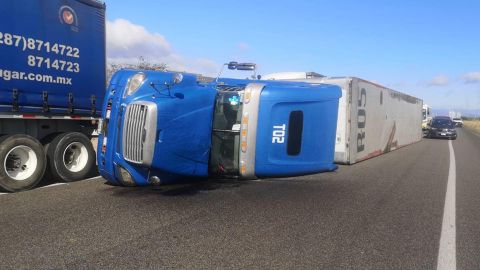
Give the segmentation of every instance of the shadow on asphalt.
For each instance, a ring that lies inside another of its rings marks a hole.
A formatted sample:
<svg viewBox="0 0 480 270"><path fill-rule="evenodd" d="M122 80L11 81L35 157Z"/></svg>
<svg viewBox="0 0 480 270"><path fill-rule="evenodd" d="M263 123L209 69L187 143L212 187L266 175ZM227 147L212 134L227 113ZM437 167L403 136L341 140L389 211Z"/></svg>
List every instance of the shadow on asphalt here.
<svg viewBox="0 0 480 270"><path fill-rule="evenodd" d="M58 183L64 183L56 180L46 171L44 176L40 182L32 189L34 189L50 185ZM88 175L88 176L84 178L87 179L94 177L99 176L98 170L98 166L94 166Z"/></svg>
<svg viewBox="0 0 480 270"><path fill-rule="evenodd" d="M104 184L116 187L115 188L113 196L132 197L141 196L149 194L159 194L165 196L193 196L201 192L217 190L230 189L237 188L252 183L248 180L228 179L214 179L202 180L196 179L188 180L188 179L179 184L173 184L157 186L133 187L124 187L111 185L107 182Z"/></svg>
<svg viewBox="0 0 480 270"><path fill-rule="evenodd" d="M427 140L452 140L452 139L445 137L431 137L423 136L422 139Z"/></svg>
<svg viewBox="0 0 480 270"><path fill-rule="evenodd" d="M423 137L424 140L448 140L446 141L450 140L454 140L452 139L439 137L433 138Z"/></svg>

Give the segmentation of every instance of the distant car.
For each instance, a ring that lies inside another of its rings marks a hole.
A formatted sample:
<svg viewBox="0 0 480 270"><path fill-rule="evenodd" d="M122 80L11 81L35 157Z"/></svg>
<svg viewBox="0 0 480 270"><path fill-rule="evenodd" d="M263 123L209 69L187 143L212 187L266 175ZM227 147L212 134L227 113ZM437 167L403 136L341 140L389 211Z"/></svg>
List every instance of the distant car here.
<svg viewBox="0 0 480 270"><path fill-rule="evenodd" d="M463 127L463 120L460 118L454 118L452 119L456 126L457 127Z"/></svg>
<svg viewBox="0 0 480 270"><path fill-rule="evenodd" d="M451 118L446 116L439 116L433 118L429 126L428 132L427 135L428 138L446 138L455 140L457 137L457 132L455 128L456 126L455 122L453 122Z"/></svg>

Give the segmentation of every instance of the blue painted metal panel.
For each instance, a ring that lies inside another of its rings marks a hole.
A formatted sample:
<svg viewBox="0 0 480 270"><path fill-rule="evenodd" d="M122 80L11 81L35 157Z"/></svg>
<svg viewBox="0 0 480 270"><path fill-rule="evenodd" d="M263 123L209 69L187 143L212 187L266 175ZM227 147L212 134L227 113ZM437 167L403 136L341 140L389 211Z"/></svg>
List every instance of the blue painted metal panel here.
<svg viewBox="0 0 480 270"><path fill-rule="evenodd" d="M326 85L293 84L273 83L266 82L266 87L262 90L257 132L257 141L255 169L255 174L259 177L286 176L306 174L333 170L337 167L333 164L338 105L338 101L341 95L341 90L338 86ZM296 125L295 129L301 124L301 144L298 152L288 153L289 140L296 140L292 137L295 130L289 129L289 125ZM290 123L296 119L290 119L292 112L301 112L304 123ZM282 135L280 131L284 127L283 142L279 139L273 139L275 130Z"/></svg>
<svg viewBox="0 0 480 270"><path fill-rule="evenodd" d="M178 84L173 84L174 73L162 72L142 71L146 76L146 80L139 89L131 96L123 97L128 79L138 71L123 70L116 73L112 79L104 104L103 118L105 115L105 110L108 100L112 99L112 110L108 128L108 146L105 154L101 154L101 143L103 139L103 135L99 137L98 159L100 172L110 181L116 182L115 166L120 165L130 172L138 185L147 185L148 174L162 177L162 182L167 183L183 177L208 177L208 165L211 143L212 120L214 103L216 92L213 88L197 84L195 75L183 74L183 81ZM148 169L132 164L124 160L122 153L123 114L127 105L136 101L148 101L156 103L158 112L157 119L157 134L152 164Z"/></svg>
<svg viewBox="0 0 480 270"><path fill-rule="evenodd" d="M76 114L90 114L91 106L91 96L95 95L97 111L100 111L105 91L106 76L105 67L105 6L96 1L90 0L4 0L0 6L0 111L11 111L13 89L18 89L18 103L20 112L40 112L43 105L43 93L48 92L48 106L52 107L51 113L66 113L65 109L69 107L69 93L73 95L73 106Z"/></svg>

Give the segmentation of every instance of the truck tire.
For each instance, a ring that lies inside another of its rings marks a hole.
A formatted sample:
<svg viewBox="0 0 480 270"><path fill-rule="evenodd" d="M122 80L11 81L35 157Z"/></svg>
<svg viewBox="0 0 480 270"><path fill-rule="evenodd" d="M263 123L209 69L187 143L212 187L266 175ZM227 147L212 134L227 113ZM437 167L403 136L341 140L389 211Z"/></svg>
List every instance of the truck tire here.
<svg viewBox="0 0 480 270"><path fill-rule="evenodd" d="M91 141L83 133L75 132L69 132L57 135L53 140L45 145L49 173L56 181L71 182L81 180L87 178L95 165L96 156Z"/></svg>
<svg viewBox="0 0 480 270"><path fill-rule="evenodd" d="M7 135L0 137L0 189L10 192L16 192L30 189L36 186L43 176L46 168L46 157L44 149L40 142L34 138L30 136L22 134L17 134L13 135Z"/></svg>

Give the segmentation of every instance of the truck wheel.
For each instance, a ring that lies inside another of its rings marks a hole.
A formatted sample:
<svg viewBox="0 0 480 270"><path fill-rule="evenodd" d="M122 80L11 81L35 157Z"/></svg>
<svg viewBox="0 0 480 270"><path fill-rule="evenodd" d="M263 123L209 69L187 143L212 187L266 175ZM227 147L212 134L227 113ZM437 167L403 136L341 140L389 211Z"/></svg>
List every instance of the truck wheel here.
<svg viewBox="0 0 480 270"><path fill-rule="evenodd" d="M7 135L0 137L0 160L1 164L0 169L0 188L10 192L14 192L31 189L36 186L43 176L46 168L46 158L44 149L38 140L30 136L22 134L18 134L14 135Z"/></svg>
<svg viewBox="0 0 480 270"><path fill-rule="evenodd" d="M47 156L49 172L54 179L58 181L70 182L85 179L89 174L95 164L95 153L92 145L89 139L83 133L76 132L58 134L52 141L45 146Z"/></svg>

